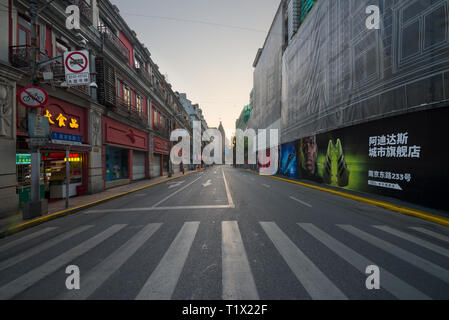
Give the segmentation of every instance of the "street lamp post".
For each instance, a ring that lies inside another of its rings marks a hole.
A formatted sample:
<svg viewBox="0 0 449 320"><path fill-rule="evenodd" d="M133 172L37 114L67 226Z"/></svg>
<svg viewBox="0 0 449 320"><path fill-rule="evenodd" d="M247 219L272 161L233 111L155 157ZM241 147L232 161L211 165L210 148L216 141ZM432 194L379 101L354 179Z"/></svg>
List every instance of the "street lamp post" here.
<svg viewBox="0 0 449 320"><path fill-rule="evenodd" d="M31 186L30 184L31 201L25 205L23 213L25 219L33 218L42 215L42 208L40 198L40 153L39 146L30 142L31 160ZM36 72L37 68L37 35L36 31L37 25L37 0L32 0L30 3L31 29L31 69L32 71L31 76L33 85L37 85L37 76ZM37 108L33 108L27 112L31 114L38 115Z"/></svg>

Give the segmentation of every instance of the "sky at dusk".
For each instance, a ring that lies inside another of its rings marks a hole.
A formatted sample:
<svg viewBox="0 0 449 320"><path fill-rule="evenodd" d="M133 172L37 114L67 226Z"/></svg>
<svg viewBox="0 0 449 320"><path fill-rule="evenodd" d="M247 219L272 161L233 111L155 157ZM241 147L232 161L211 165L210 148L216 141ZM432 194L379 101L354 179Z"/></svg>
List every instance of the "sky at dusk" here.
<svg viewBox="0 0 449 320"><path fill-rule="evenodd" d="M110 0L119 8L120 13L135 32L140 41L145 44L162 74L167 75L174 91L185 92L192 103L199 103L209 127L217 127L222 120L228 139L235 129L235 122L244 106L249 103L249 94L253 85L253 69L252 65L258 49L262 47L266 36L281 0L130 0Z"/></svg>

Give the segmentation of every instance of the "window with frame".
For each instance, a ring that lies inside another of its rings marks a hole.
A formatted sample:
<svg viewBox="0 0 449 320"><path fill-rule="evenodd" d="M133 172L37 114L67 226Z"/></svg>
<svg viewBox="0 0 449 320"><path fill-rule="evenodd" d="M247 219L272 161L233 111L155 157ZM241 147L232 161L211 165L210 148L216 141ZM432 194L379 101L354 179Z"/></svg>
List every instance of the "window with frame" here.
<svg viewBox="0 0 449 320"><path fill-rule="evenodd" d="M159 126L161 129L165 129L165 118L161 113L159 116Z"/></svg>
<svg viewBox="0 0 449 320"><path fill-rule="evenodd" d="M143 99L140 95L136 94L136 108L139 113L142 113L143 109Z"/></svg>
<svg viewBox="0 0 449 320"><path fill-rule="evenodd" d="M125 85L123 85L123 101L129 108L131 105L131 92L130 88Z"/></svg>
<svg viewBox="0 0 449 320"><path fill-rule="evenodd" d="M134 59L135 68L138 69L142 68L144 65L144 64L140 58L136 53Z"/></svg>
<svg viewBox="0 0 449 320"><path fill-rule="evenodd" d="M22 15L18 15L17 26L17 45L20 46L30 46L31 44L31 24L28 18L26 18Z"/></svg>
<svg viewBox="0 0 449 320"><path fill-rule="evenodd" d="M170 119L167 118L165 121L167 122L165 124L167 129L170 129Z"/></svg>
<svg viewBox="0 0 449 320"><path fill-rule="evenodd" d="M157 127L158 121L158 115L157 108L156 110L153 106L153 128Z"/></svg>

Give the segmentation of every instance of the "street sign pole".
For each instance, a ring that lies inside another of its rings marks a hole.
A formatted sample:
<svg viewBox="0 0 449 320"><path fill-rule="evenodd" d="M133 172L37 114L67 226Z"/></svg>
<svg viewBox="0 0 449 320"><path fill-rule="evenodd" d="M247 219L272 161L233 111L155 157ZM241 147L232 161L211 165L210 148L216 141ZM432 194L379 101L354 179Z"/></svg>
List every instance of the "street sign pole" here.
<svg viewBox="0 0 449 320"><path fill-rule="evenodd" d="M30 219L42 215L42 209L40 199L40 157L39 148L31 144L31 202L26 204L23 213L24 219ZM36 71L37 39L36 33L37 23L37 4L36 0L31 0L30 3L31 27L31 57L32 77L33 85L35 85L37 81ZM33 108L28 112L38 114L37 109Z"/></svg>
<svg viewBox="0 0 449 320"><path fill-rule="evenodd" d="M33 148L31 156L31 169L32 167L31 174L31 200L32 202L37 204L37 202L39 207L40 205L40 153L39 148ZM34 169L37 168L37 170Z"/></svg>
<svg viewBox="0 0 449 320"><path fill-rule="evenodd" d="M69 203L70 189L69 191L70 185L70 158L69 160L70 152L70 146L66 146L66 191L66 195L65 208L68 209L69 207Z"/></svg>

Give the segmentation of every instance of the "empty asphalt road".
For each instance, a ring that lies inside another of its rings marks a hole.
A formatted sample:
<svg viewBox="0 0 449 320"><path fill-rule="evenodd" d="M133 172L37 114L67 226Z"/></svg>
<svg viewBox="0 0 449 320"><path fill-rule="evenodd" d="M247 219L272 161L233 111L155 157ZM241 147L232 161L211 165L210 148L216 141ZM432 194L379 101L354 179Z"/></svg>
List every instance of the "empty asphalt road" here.
<svg viewBox="0 0 449 320"><path fill-rule="evenodd" d="M344 198L225 166L216 166L194 174L113 200L70 216L51 221L0 240L0 299L92 299L209 300L234 299L255 300L340 299L449 299L449 230L445 227ZM78 267L80 272L80 290L66 289L66 268L71 265ZM380 289L367 289L367 266L378 266Z"/></svg>

